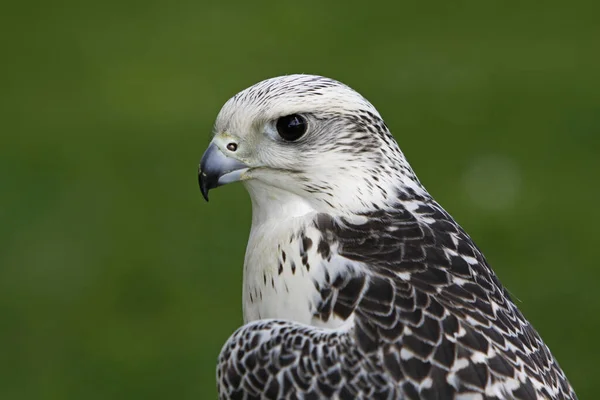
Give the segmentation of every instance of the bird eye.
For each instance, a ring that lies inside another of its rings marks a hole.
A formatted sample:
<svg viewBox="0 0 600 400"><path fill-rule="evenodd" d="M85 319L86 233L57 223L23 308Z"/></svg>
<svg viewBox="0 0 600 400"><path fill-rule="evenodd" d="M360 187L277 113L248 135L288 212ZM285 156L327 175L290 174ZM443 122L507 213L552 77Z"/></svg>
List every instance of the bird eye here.
<svg viewBox="0 0 600 400"><path fill-rule="evenodd" d="M286 141L294 141L298 139L307 131L308 125L306 120L303 116L296 114L293 114L285 116L279 118L276 123L276 127L279 135Z"/></svg>

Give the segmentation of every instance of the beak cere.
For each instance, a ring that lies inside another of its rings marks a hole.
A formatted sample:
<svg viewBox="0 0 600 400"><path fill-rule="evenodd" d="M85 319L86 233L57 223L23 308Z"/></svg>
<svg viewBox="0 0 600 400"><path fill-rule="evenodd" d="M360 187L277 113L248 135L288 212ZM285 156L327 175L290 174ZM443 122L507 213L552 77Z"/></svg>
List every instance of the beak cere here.
<svg viewBox="0 0 600 400"><path fill-rule="evenodd" d="M212 189L222 185L240 180L241 175L250 168L246 164L225 155L215 143L211 143L201 159L198 175L198 180L201 192L206 201L208 201L208 192Z"/></svg>

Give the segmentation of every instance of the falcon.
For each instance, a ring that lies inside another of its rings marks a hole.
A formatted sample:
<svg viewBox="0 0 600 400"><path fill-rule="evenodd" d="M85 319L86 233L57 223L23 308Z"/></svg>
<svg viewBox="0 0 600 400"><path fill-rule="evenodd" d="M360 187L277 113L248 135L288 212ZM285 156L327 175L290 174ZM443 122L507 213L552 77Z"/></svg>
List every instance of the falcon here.
<svg viewBox="0 0 600 400"><path fill-rule="evenodd" d="M233 96L218 114L211 143L199 163L199 184L206 201L210 189L240 180L249 192L252 205L252 224L243 267L243 325L228 339L220 353L217 369L219 399L576 399L576 394L550 351L528 321L522 315L472 239L430 195L417 178L376 108L356 91L335 80L313 75L290 75L265 80Z"/></svg>

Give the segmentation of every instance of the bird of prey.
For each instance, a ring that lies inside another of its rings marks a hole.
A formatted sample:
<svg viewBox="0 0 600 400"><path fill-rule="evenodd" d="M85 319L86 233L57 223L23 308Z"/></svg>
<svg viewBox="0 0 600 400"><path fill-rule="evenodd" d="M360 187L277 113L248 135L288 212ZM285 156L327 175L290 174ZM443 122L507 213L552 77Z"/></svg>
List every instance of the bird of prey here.
<svg viewBox="0 0 600 400"><path fill-rule="evenodd" d="M265 80L235 95L223 106L216 120L214 136L200 163L199 185L206 200L210 189L238 180L244 183L252 201L252 224L243 267L243 325L227 340L219 356L217 370L219 399L576 399L576 395L551 352L529 322L522 315L470 237L421 185L376 108L356 91L335 80L313 75L290 75Z"/></svg>

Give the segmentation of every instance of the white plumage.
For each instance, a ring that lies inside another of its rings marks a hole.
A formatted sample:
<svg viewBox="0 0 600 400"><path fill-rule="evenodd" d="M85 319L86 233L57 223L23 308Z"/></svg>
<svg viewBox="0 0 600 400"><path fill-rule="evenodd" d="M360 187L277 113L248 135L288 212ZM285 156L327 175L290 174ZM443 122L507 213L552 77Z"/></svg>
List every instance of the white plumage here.
<svg viewBox="0 0 600 400"><path fill-rule="evenodd" d="M336 81L318 76L292 75L262 81L231 98L219 113L212 143L202 159L199 175L201 189L206 198L210 188L241 179L252 198L252 226L244 263L243 304L245 324L225 343L218 362L218 386L220 399L514 399L576 399L576 395L547 347L516 307L474 243L453 219L435 202L419 182L376 109L358 93Z"/></svg>

